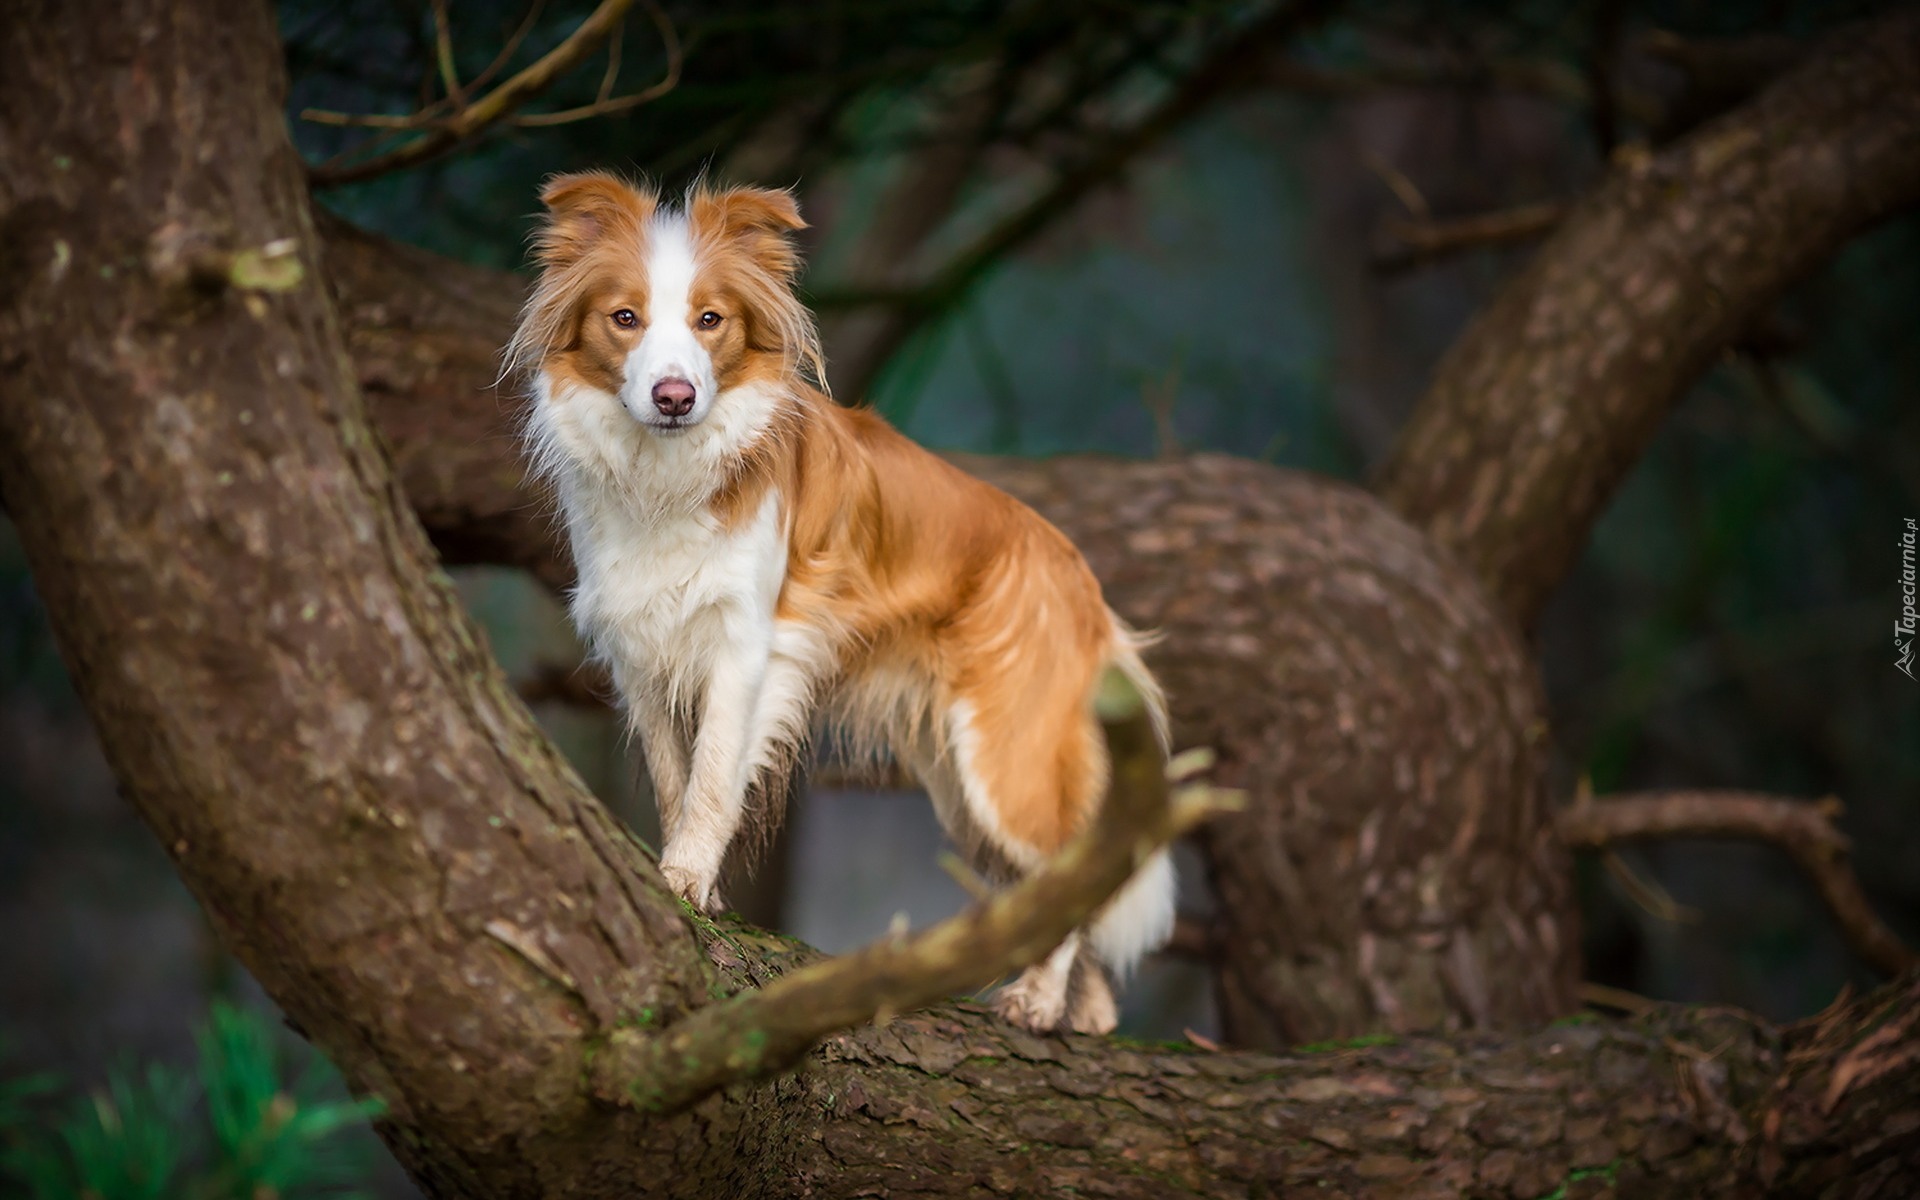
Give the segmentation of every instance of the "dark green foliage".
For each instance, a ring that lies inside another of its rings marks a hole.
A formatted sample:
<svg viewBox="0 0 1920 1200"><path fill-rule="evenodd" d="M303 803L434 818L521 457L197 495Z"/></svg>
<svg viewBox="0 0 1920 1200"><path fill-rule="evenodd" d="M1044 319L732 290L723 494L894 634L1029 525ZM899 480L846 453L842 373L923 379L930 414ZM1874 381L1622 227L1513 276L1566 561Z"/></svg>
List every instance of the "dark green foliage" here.
<svg viewBox="0 0 1920 1200"><path fill-rule="evenodd" d="M47 1073L0 1079L0 1186L38 1200L259 1200L278 1197L350 1198L369 1165L367 1140L341 1136L379 1113L379 1101L346 1099L331 1067L311 1052L296 1077L269 1021L256 1012L217 1002L196 1039L200 1055L192 1072L157 1063L115 1070L102 1086L80 1093Z"/></svg>

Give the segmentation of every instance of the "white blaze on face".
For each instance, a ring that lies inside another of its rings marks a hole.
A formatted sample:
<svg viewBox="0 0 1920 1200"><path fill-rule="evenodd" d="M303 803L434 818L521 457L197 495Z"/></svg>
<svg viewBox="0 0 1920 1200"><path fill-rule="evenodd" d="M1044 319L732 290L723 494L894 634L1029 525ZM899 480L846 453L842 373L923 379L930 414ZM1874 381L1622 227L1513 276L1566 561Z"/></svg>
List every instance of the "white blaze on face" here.
<svg viewBox="0 0 1920 1200"><path fill-rule="evenodd" d="M627 359L621 401L646 425L667 426L670 420L657 409L652 398L654 386L668 379L684 380L695 388L694 407L672 424L683 426L698 424L711 410L718 389L711 358L693 330L699 314L692 312L691 297L697 266L693 240L684 213L660 212L650 222L646 266L649 298L643 338Z"/></svg>

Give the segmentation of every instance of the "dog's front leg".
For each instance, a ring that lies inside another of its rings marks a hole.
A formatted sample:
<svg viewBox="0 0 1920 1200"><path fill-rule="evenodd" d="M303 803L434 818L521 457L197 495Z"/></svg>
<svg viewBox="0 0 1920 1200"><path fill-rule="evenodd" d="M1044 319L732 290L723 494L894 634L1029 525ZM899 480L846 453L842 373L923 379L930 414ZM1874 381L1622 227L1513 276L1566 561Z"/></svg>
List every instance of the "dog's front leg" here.
<svg viewBox="0 0 1920 1200"><path fill-rule="evenodd" d="M674 717L672 707L665 697L643 691L637 692L621 686L621 694L631 696L628 707L628 722L642 745L659 817L663 845L669 840L680 819L689 778L690 756L681 722Z"/></svg>
<svg viewBox="0 0 1920 1200"><path fill-rule="evenodd" d="M666 834L660 869L671 887L702 912L714 913L723 906L717 888L725 854L741 823L749 778L748 753L751 728L768 667L770 648L766 633L748 628L729 628L720 640L706 683L692 754L691 770L678 819Z"/></svg>

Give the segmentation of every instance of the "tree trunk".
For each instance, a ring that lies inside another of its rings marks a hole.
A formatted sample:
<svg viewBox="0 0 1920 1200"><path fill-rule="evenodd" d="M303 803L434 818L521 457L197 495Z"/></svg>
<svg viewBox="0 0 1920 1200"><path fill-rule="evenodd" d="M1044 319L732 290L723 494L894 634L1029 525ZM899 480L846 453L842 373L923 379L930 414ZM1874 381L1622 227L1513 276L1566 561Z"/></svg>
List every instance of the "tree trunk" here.
<svg viewBox="0 0 1920 1200"><path fill-rule="evenodd" d="M1920 202L1920 12L1909 9L1851 28L1758 97L1656 154L1620 155L1606 183L1580 205L1449 351L1376 481L1382 498L1464 560L1520 623L1529 625L1585 545L1589 530L1668 412L1717 356L1783 293L1865 227Z"/></svg>
<svg viewBox="0 0 1920 1200"><path fill-rule="evenodd" d="M586 792L507 687L406 509L363 411L320 276L302 169L278 111L284 80L271 14L264 5L146 3L36 6L0 24L7 140L0 144L0 379L0 494L18 529L67 665L121 783L232 951L352 1082L390 1105L389 1143L433 1193L462 1196L563 1194L615 1161L626 1179L727 1168L705 1160L673 1166L670 1146L641 1135L642 1122L592 1105L579 1088L590 1033L643 1010L672 1014L708 997L708 970L674 904L624 832Z"/></svg>

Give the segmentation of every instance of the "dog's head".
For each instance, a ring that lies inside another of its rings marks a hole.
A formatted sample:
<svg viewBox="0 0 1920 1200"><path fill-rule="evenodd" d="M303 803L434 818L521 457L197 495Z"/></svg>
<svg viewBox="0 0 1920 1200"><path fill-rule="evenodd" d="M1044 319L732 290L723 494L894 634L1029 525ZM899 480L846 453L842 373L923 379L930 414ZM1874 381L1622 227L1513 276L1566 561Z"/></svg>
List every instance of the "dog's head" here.
<svg viewBox="0 0 1920 1200"><path fill-rule="evenodd" d="M810 315L792 291L800 261L790 235L805 226L789 193L758 188L694 186L679 206L664 203L656 193L600 171L556 177L541 192L547 211L534 242L540 275L509 353L510 362L543 370L557 389L587 389L614 398L633 419L654 433L669 437L701 425L732 390L751 383L776 384L799 373L822 374L818 338Z"/></svg>

